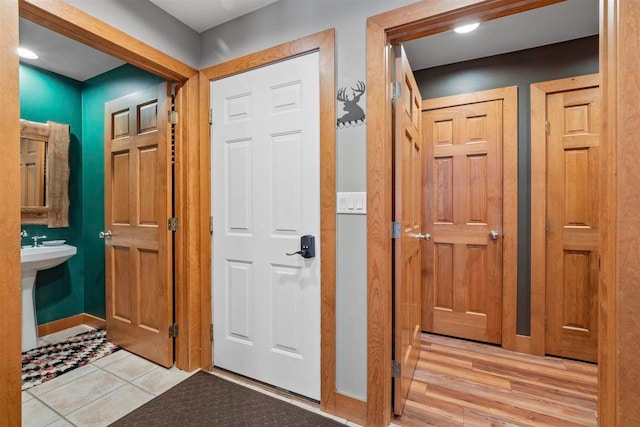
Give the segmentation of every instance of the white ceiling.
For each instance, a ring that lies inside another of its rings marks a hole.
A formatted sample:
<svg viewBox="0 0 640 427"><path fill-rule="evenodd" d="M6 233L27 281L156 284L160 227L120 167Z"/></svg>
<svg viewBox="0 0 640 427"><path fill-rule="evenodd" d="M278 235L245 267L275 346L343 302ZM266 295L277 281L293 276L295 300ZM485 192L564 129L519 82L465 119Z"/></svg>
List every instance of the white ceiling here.
<svg viewBox="0 0 640 427"><path fill-rule="evenodd" d="M477 30L466 34L460 34L450 31L409 42L403 44L413 70L417 70L501 54L560 42L598 34L599 28L599 11L598 0L568 0L564 2L514 15L489 21L483 22Z"/></svg>
<svg viewBox="0 0 640 427"><path fill-rule="evenodd" d="M412 68L416 70L515 51L598 34L598 0L568 0L554 5L482 23L476 31L468 34L457 34L452 31L438 34L404 44ZM20 42L22 46L32 49L41 57L36 60L20 60L27 63L82 81L122 65L122 61L79 43L25 20L20 19ZM278 0L149 0L198 32L214 26L223 20L229 20Z"/></svg>
<svg viewBox="0 0 640 427"><path fill-rule="evenodd" d="M83 81L124 64L124 62L111 56L61 35L24 19L20 18L19 29L20 46L33 50L40 58L32 60L21 58L21 62L27 63L79 81Z"/></svg>
<svg viewBox="0 0 640 427"><path fill-rule="evenodd" d="M259 9L279 0L149 0L153 3L191 28L199 33L226 22Z"/></svg>

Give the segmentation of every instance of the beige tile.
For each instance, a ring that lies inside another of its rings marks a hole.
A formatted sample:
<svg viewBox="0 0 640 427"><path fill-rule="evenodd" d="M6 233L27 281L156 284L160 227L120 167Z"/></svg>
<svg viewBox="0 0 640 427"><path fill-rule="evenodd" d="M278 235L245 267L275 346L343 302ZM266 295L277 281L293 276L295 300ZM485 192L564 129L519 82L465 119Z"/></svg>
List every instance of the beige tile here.
<svg viewBox="0 0 640 427"><path fill-rule="evenodd" d="M39 397L42 401L58 412L64 415L68 414L92 402L118 388L126 383L114 375L98 369L96 371L75 380L44 394Z"/></svg>
<svg viewBox="0 0 640 427"><path fill-rule="evenodd" d="M119 350L109 355L95 361L90 364L100 367L104 367L123 359L132 355L132 354L127 351L123 350Z"/></svg>
<svg viewBox="0 0 640 427"><path fill-rule="evenodd" d="M22 402L23 404L28 401L32 399L33 399L33 395L32 395L27 391L22 391Z"/></svg>
<svg viewBox="0 0 640 427"><path fill-rule="evenodd" d="M135 385L155 395L159 395L160 394L189 377L193 373L180 370L174 367L170 369L161 368L155 369L148 373L140 377L133 382Z"/></svg>
<svg viewBox="0 0 640 427"><path fill-rule="evenodd" d="M71 328L41 337L44 340L49 343L54 344L81 333L90 331L94 329L86 325L79 325Z"/></svg>
<svg viewBox="0 0 640 427"><path fill-rule="evenodd" d="M108 425L152 399L154 396L130 384L126 384L125 386L121 387L105 396L81 408L66 416L71 422L81 427L100 427Z"/></svg>
<svg viewBox="0 0 640 427"><path fill-rule="evenodd" d="M159 368L159 366L136 355L133 355L101 368L129 382L155 369Z"/></svg>
<svg viewBox="0 0 640 427"><path fill-rule="evenodd" d="M22 405L22 427L43 427L55 421L61 417L37 399L32 399Z"/></svg>
<svg viewBox="0 0 640 427"><path fill-rule="evenodd" d="M61 418L56 421L52 423L47 425L46 427L75 427L75 425L68 421L62 418Z"/></svg>
<svg viewBox="0 0 640 427"><path fill-rule="evenodd" d="M50 343L45 340L39 337L37 346L40 347L49 345Z"/></svg>
<svg viewBox="0 0 640 427"><path fill-rule="evenodd" d="M97 370L96 366L86 365L63 374L55 378L44 383L29 389L29 393L35 396L39 396L63 385L73 381L81 377L89 374Z"/></svg>

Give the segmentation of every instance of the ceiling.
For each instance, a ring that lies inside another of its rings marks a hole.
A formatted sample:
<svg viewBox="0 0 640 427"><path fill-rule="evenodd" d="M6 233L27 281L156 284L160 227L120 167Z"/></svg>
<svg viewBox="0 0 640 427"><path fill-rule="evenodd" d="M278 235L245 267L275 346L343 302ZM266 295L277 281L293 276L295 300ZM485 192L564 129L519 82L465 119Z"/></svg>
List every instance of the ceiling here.
<svg viewBox="0 0 640 427"><path fill-rule="evenodd" d="M19 29L20 46L34 51L40 58L32 60L20 58L21 62L27 63L79 81L83 81L124 64L124 62L85 45L51 31L41 26L24 19L20 18Z"/></svg>
<svg viewBox="0 0 640 427"><path fill-rule="evenodd" d="M481 23L478 29L470 33L460 34L450 31L409 42L403 44L413 71L417 70L531 48L598 34L599 30L599 9L598 0L568 0L553 5Z"/></svg>
<svg viewBox="0 0 640 427"><path fill-rule="evenodd" d="M414 70L421 69L515 51L598 34L598 0L568 0L561 3L482 23L476 31L468 34L458 34L450 31L403 44ZM20 59L22 61L80 81L90 78L122 65L122 61L60 35L21 18L20 23L20 45L34 50L41 58L34 60ZM220 23L265 6L278 0L149 0L195 30L201 32Z"/></svg>
<svg viewBox="0 0 640 427"><path fill-rule="evenodd" d="M231 20L259 9L279 0L148 0L153 3L191 28L199 33Z"/></svg>

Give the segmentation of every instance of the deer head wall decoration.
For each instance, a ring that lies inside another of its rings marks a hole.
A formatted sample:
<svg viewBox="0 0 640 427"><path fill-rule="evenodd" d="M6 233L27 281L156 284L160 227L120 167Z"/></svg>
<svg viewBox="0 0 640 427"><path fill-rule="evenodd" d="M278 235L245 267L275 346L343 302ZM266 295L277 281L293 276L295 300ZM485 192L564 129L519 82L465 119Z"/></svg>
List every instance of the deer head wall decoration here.
<svg viewBox="0 0 640 427"><path fill-rule="evenodd" d="M366 87L364 81L358 81L356 87L351 87L351 97L347 94L347 90L345 87L341 87L338 91L337 96L337 100L344 103L343 109L346 113L341 117L337 119L337 125L340 127L350 124L363 123L365 118L365 111L357 104L364 93Z"/></svg>

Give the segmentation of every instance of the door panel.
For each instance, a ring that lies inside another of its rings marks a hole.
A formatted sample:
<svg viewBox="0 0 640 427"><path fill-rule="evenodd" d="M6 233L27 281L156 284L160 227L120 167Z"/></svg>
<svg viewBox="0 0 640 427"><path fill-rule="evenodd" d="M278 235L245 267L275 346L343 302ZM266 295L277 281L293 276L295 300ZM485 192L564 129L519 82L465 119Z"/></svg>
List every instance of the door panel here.
<svg viewBox="0 0 640 427"><path fill-rule="evenodd" d="M394 380L394 412L398 415L402 414L420 350L422 283L422 263L421 240L418 236L422 233L422 140L420 135L421 119L420 111L422 102L418 88L402 46L395 46L396 80L401 82L401 96L394 103L394 148L395 152L394 173L394 221L400 224L401 236L394 241L394 359L401 367L401 375Z"/></svg>
<svg viewBox="0 0 640 427"><path fill-rule="evenodd" d="M108 102L105 106L105 229L112 232L112 238L105 240L107 331L109 340L134 353L167 367L173 365L173 339L169 337L169 327L173 322L172 263L172 242L167 222L171 212L171 197L170 126L166 119L170 106L170 87L164 84Z"/></svg>
<svg viewBox="0 0 640 427"><path fill-rule="evenodd" d="M422 322L425 331L495 343L501 343L502 294L502 100L492 100L424 111L422 120L425 145L425 207L426 229L433 237L425 246L425 303ZM498 232L497 240L491 240L488 235L493 230Z"/></svg>
<svg viewBox="0 0 640 427"><path fill-rule="evenodd" d="M547 353L555 355L595 362L597 358L597 308L599 221L599 170L600 112L599 87L581 89L547 95L547 119L549 123L549 133L547 139L547 209L548 227L546 247L546 306L547 324L545 341Z"/></svg>
<svg viewBox="0 0 640 427"><path fill-rule="evenodd" d="M213 110L212 145L212 208L215 227L213 237L213 273L214 365L319 400L320 392L320 215L319 61L317 52L243 73L213 82L211 103ZM300 237L306 234L315 235L316 257L309 259L285 254L300 250Z"/></svg>

